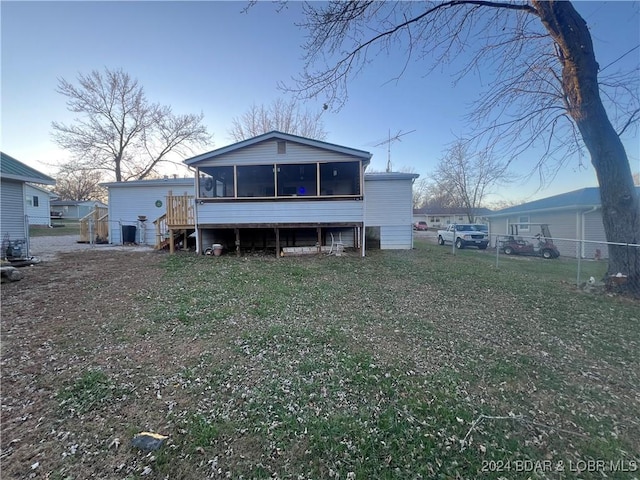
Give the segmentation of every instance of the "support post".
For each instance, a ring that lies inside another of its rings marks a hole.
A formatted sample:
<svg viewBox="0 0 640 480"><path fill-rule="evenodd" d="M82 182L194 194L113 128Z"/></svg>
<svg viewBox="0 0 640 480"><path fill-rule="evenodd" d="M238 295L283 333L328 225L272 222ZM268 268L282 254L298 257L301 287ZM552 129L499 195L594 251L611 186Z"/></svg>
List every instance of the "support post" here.
<svg viewBox="0 0 640 480"><path fill-rule="evenodd" d="M173 229L169 229L169 238L170 254L174 254L175 250L174 232Z"/></svg>
<svg viewBox="0 0 640 480"><path fill-rule="evenodd" d="M235 244L236 256L239 257L241 256L240 249L240 230L241 229L237 228L235 230Z"/></svg>
<svg viewBox="0 0 640 480"><path fill-rule="evenodd" d="M276 227L275 229L275 233L276 253L276 258L279 258L280 244L280 235L279 228Z"/></svg>
<svg viewBox="0 0 640 480"><path fill-rule="evenodd" d="M317 252L319 255L322 251L322 229L319 225L317 228L317 243L318 249L317 247Z"/></svg>

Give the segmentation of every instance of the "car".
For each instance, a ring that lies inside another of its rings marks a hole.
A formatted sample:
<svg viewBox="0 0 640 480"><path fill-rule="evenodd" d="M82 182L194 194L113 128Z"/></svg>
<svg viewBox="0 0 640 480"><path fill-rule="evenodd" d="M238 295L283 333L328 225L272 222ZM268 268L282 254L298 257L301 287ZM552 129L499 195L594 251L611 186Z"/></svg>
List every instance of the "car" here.
<svg viewBox="0 0 640 480"><path fill-rule="evenodd" d="M422 231L426 231L428 228L428 226L426 222L424 221L419 221L413 224L413 230Z"/></svg>
<svg viewBox="0 0 640 480"><path fill-rule="evenodd" d="M444 245L447 243L453 243L457 249L462 249L468 246L474 246L481 250L485 250L488 246L489 242L488 228L484 225L480 224L449 224L446 229L437 230L437 240L439 245Z"/></svg>
<svg viewBox="0 0 640 480"><path fill-rule="evenodd" d="M50 218L53 219L59 219L63 218L63 213L59 211L50 211Z"/></svg>

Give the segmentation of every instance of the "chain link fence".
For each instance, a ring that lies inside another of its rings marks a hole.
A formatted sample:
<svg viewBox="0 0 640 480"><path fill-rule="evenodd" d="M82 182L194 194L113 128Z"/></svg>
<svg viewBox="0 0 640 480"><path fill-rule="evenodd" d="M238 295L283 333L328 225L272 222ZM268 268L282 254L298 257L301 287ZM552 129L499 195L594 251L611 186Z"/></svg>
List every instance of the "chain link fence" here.
<svg viewBox="0 0 640 480"><path fill-rule="evenodd" d="M562 238L545 238L540 235L530 236L491 235L492 252L495 256L495 264L497 268L509 267L507 268L527 269L526 264L533 262L536 270L567 282L575 283L579 287L588 290L599 290L618 291L629 290L639 293L638 279L633 278L633 264L638 265L640 253L640 244L620 243Z"/></svg>

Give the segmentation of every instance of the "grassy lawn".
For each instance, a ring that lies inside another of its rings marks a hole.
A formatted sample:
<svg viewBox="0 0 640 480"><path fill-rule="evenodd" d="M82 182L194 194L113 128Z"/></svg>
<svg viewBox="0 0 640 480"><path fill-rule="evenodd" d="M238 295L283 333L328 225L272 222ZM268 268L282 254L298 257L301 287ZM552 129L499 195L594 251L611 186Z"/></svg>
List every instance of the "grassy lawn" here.
<svg viewBox="0 0 640 480"><path fill-rule="evenodd" d="M452 257L450 249L418 241L414 251L372 252L364 259L356 257L289 258L172 256L163 260L163 287L130 290L136 304L123 325L103 324L120 350L138 344L162 353L162 345L174 353L131 374L119 369L112 359L85 371L57 391L62 432L65 422L78 417L89 441L104 447L90 462L111 454L106 437L117 434L124 439L143 428L132 419L155 417L147 425L171 437L166 445L152 455L140 455L137 469L125 478L338 478L342 479L469 478L637 478L640 474L640 310L638 303L602 294L586 294L575 289L575 266L571 262L534 259L505 262L495 269L495 257L468 249ZM585 266L587 276L604 267L594 262Z"/></svg>
<svg viewBox="0 0 640 480"><path fill-rule="evenodd" d="M51 221L53 228L37 226L31 226L29 231L30 237L41 236L56 236L80 234L80 225L78 220L74 219L53 219Z"/></svg>

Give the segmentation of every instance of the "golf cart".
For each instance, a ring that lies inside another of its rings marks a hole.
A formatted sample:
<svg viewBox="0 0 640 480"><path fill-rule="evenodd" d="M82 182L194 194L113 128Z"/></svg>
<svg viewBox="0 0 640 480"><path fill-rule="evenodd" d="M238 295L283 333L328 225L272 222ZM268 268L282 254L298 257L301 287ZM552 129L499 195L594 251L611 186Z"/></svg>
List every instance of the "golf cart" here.
<svg viewBox="0 0 640 480"><path fill-rule="evenodd" d="M560 254L551 237L548 224L539 224L540 232L534 235L535 242L529 242L518 235L518 229L523 224L510 224L510 235L502 242L502 250L507 255L518 255L541 256L546 259L558 258ZM527 224L528 227L534 224Z"/></svg>

